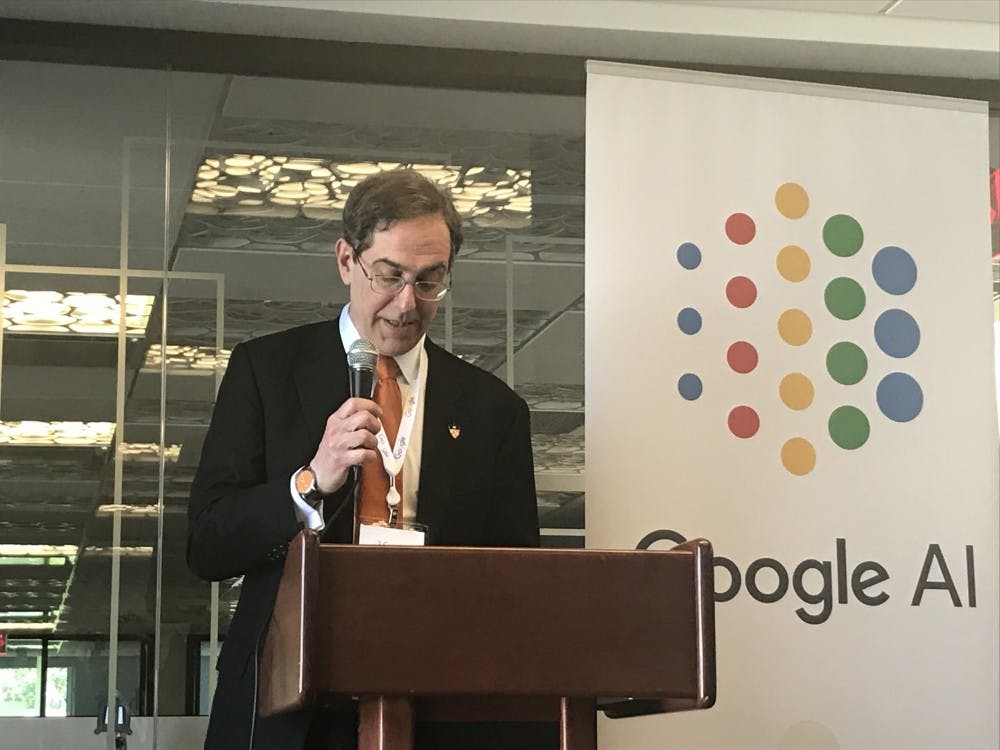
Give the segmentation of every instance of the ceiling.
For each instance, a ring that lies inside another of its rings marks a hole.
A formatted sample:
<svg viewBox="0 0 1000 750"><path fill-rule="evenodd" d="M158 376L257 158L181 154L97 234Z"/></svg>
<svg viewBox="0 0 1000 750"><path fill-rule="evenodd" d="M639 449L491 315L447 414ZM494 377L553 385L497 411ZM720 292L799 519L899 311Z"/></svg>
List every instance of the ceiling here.
<svg viewBox="0 0 1000 750"><path fill-rule="evenodd" d="M930 19L1000 23L1000 4L991 0L642 0L659 4L690 4L704 6L737 7L815 13L844 13L864 15L882 15L894 18Z"/></svg>
<svg viewBox="0 0 1000 750"><path fill-rule="evenodd" d="M731 0L559 0L443 0L418 2L384 0L167 0L160 2L121 2L117 0L0 0L0 16L24 19L297 38L555 54L600 58L917 75L1000 80L1000 14L996 0Z"/></svg>
<svg viewBox="0 0 1000 750"><path fill-rule="evenodd" d="M506 241L513 257L514 382L532 404L543 526L554 530L550 544L583 528L582 465L584 104L582 97L452 90L4 61L0 63L0 223L7 224L7 264L47 264L70 271L6 274L6 287L117 292L124 234L128 268L153 272L153 278L131 278L129 292L162 295L156 271L216 276L171 281L166 343L214 350L218 334L216 277L224 280L223 347L252 336L331 316L344 297L327 250L340 229L336 221L267 213L194 213L188 201L199 164L207 154L229 151L313 154L348 160L392 160L418 154L448 163L532 169L534 210L526 227L470 225L451 303L450 327L441 315L431 334L471 360L506 376ZM587 56L1000 80L1000 21L997 2L926 1L672 2L644 0L617 2L364 2L249 0L187 0L144 2L0 0L0 17L365 42L535 52ZM186 572L184 505L214 397L216 372L167 368L167 379L146 357L161 338L158 313L142 338L128 342L123 376L119 380L115 339L40 335L4 335L0 415L4 419L114 420L121 404L127 442L159 442L162 392L166 394L164 442L182 446L179 458L163 467L164 622L179 628L207 632L207 587ZM0 543L36 543L111 546L113 518L95 511L115 498L115 464L107 448L0 446ZM41 609L59 613L60 632L105 632L110 558L84 553L75 565L3 567L0 613ZM150 632L157 570L149 556L122 558L122 632ZM159 462L131 458L122 462L122 502L147 503L161 494ZM125 517L121 544L146 548L158 544L157 519ZM84 266L113 269L105 276L79 276L71 271ZM170 152L163 150L169 112Z"/></svg>

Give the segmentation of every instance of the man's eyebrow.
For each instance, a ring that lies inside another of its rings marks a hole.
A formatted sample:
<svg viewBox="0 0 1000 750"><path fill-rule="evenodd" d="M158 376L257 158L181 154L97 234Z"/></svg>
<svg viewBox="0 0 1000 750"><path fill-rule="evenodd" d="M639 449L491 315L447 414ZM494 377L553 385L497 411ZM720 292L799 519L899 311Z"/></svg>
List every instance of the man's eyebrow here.
<svg viewBox="0 0 1000 750"><path fill-rule="evenodd" d="M388 266L394 271L402 273L411 270L404 266L391 260L384 258L379 258L372 262L372 266L381 263ZM435 271L448 269L448 263L442 261L417 270L414 273L415 276L420 276Z"/></svg>

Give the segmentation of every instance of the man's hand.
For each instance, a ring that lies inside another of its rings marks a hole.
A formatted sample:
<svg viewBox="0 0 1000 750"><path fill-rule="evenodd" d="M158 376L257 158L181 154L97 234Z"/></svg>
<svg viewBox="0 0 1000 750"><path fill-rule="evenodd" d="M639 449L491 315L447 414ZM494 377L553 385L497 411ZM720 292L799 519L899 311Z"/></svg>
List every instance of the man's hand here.
<svg viewBox="0 0 1000 750"><path fill-rule="evenodd" d="M377 443L376 437L380 429L381 408L372 400L357 398L349 398L327 420L325 430L315 455L309 463L316 478L317 487L325 494L333 493L344 484L353 466L378 460Z"/></svg>

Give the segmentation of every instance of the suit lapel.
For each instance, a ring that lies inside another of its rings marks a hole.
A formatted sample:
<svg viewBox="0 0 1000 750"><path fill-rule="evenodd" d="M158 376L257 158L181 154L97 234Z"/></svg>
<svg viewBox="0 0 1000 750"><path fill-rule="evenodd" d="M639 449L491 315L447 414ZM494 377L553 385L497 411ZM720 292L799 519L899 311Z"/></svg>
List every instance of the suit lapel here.
<svg viewBox="0 0 1000 750"><path fill-rule="evenodd" d="M346 356L341 339L337 319L317 326L314 335L306 340L306 344L298 355L294 373L295 384L304 418L307 439L314 448L323 433L327 418L349 397Z"/></svg>
<svg viewBox="0 0 1000 750"><path fill-rule="evenodd" d="M428 339L425 344L428 360L428 379L425 393L424 420L422 439L420 480L418 496L417 521L429 527L429 542L433 543L442 524L451 493L450 480L452 468L446 459L449 454L448 443L453 440L448 427L461 422L461 406L463 399L461 379L455 377L449 355Z"/></svg>

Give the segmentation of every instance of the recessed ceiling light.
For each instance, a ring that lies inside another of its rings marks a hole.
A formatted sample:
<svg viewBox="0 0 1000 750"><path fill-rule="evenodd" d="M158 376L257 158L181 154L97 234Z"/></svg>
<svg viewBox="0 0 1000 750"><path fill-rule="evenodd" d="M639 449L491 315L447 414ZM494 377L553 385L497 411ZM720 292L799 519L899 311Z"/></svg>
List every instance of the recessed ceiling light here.
<svg viewBox="0 0 1000 750"><path fill-rule="evenodd" d="M7 557L51 557L56 556L69 557L77 555L78 549L77 545L55 545L33 544L0 544L0 556Z"/></svg>
<svg viewBox="0 0 1000 750"><path fill-rule="evenodd" d="M159 504L104 504L99 506L96 511L97 516L112 515L115 513L120 513L124 516L148 518L157 516L159 512ZM164 514L178 515L186 512L186 508L177 506L171 506L169 507L164 507Z"/></svg>
<svg viewBox="0 0 1000 750"><path fill-rule="evenodd" d="M0 631L4 632L13 631L36 631L41 632L54 630L56 626L56 622L35 622L31 623L21 622L0 622Z"/></svg>
<svg viewBox="0 0 1000 750"><path fill-rule="evenodd" d="M63 292L47 290L7 290L3 298L3 328L10 333L78 333L92 335L117 335L121 321L120 295L113 296L99 293ZM125 320L126 334L130 336L144 336L154 299L151 295L127 295L125 302Z"/></svg>
<svg viewBox="0 0 1000 750"><path fill-rule="evenodd" d="M51 422L26 420L0 422L0 445L22 445L33 446L54 445L77 446L96 446L101 447L109 445L115 429L115 422Z"/></svg>
<svg viewBox="0 0 1000 750"><path fill-rule="evenodd" d="M119 454L132 460L146 461L159 460L161 455L161 447L158 443L122 443L119 447ZM166 461L174 463L178 460L182 446L179 444L163 445L162 456Z"/></svg>
<svg viewBox="0 0 1000 750"><path fill-rule="evenodd" d="M310 218L339 219L348 193L362 179L377 172L408 168L419 172L458 199L455 207L465 219L487 226L522 227L529 223L532 204L531 171L527 169L491 168L480 165L464 168L458 165L377 161L338 162L327 158L293 156L236 154L221 154L205 159L198 169L196 182L190 198L189 211L196 213L218 212L256 214L297 208L299 213ZM261 198L251 203L242 196L253 193Z"/></svg>
<svg viewBox="0 0 1000 750"><path fill-rule="evenodd" d="M83 548L84 555L105 556L111 556L115 554L125 557L145 557L153 555L153 547L149 546L126 546L112 547L88 546Z"/></svg>
<svg viewBox="0 0 1000 750"><path fill-rule="evenodd" d="M217 371L221 372L225 370L232 350L226 349L217 350L212 347L184 346L170 345L164 347L159 344L152 344L147 351L144 368L159 368L162 364L165 356L167 370L182 369Z"/></svg>

